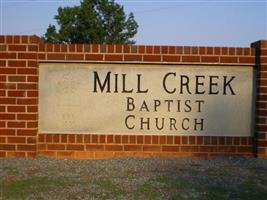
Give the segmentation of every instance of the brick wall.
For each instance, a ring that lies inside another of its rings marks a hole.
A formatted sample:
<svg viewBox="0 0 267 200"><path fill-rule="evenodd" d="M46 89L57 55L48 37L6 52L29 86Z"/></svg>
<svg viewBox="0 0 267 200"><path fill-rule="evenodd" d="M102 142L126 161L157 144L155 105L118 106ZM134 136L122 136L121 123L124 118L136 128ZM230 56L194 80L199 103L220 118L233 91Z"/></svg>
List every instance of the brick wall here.
<svg viewBox="0 0 267 200"><path fill-rule="evenodd" d="M263 158L267 158L267 41L258 41L254 43L250 46L256 49L256 66L258 70L257 71L257 102L256 107L257 105L256 112L256 142L255 144L257 152L257 156Z"/></svg>
<svg viewBox="0 0 267 200"><path fill-rule="evenodd" d="M257 154L261 157L267 157L267 128L266 91L264 86L267 85L267 63L266 59L267 51L266 41L260 41L252 44L252 48L205 47L146 46L112 45L63 45L45 44L36 36L0 36L0 157L34 157L38 155L60 158L95 159L100 158L127 157L195 157L208 158L226 155L232 155L253 156ZM54 62L121 62L154 63L199 64L253 65L258 69L257 121L257 137L232 137L188 136L149 136L121 135L93 135L89 133L85 135L69 134L44 134L38 133L38 62Z"/></svg>
<svg viewBox="0 0 267 200"><path fill-rule="evenodd" d="M31 37L27 36L1 36L0 39L0 157L36 157L38 130L37 131L38 124L38 120L37 122L38 114L37 112L38 108L38 51L40 39L34 36Z"/></svg>

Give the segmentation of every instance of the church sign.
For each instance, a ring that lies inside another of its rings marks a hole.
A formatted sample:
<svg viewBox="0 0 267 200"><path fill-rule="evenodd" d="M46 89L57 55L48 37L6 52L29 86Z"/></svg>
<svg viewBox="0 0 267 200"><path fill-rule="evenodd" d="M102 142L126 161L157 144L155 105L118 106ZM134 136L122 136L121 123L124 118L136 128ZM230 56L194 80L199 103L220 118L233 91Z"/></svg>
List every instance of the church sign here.
<svg viewBox="0 0 267 200"><path fill-rule="evenodd" d="M253 102L253 68L248 66L208 66L198 65L192 66L188 65L140 64L128 64L60 63L41 63L40 68L40 80L39 85L40 89L39 116L39 132L43 133L80 134L122 134L145 135L191 135L214 136L252 136Z"/></svg>

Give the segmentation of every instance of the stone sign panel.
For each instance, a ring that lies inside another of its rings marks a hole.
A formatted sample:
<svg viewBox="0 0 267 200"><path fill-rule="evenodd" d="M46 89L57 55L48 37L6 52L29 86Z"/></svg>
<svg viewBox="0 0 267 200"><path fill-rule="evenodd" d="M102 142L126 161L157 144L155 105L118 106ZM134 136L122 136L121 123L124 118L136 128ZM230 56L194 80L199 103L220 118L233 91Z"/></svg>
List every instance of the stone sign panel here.
<svg viewBox="0 0 267 200"><path fill-rule="evenodd" d="M201 66L175 65L115 64L100 64L88 63L84 64L72 63L41 63L40 68L40 80L39 85L40 89L39 116L39 133L54 133L79 134L83 133L100 134L184 135L223 136L252 136L253 102L253 68L248 66Z"/></svg>

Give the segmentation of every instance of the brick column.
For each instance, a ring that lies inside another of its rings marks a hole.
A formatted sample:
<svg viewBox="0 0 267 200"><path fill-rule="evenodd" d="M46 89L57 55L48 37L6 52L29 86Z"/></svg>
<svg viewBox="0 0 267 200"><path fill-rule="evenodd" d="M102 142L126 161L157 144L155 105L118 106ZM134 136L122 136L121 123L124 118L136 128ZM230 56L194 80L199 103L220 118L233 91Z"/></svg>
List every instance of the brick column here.
<svg viewBox="0 0 267 200"><path fill-rule="evenodd" d="M36 36L0 36L0 157L35 157L36 155L37 120L38 100L38 63L37 58L38 54L38 46L40 42L40 38Z"/></svg>
<svg viewBox="0 0 267 200"><path fill-rule="evenodd" d="M267 158L267 40L261 40L251 44L251 47L255 48L256 52L256 57L257 79L257 89L256 110L256 144L257 156L260 158Z"/></svg>

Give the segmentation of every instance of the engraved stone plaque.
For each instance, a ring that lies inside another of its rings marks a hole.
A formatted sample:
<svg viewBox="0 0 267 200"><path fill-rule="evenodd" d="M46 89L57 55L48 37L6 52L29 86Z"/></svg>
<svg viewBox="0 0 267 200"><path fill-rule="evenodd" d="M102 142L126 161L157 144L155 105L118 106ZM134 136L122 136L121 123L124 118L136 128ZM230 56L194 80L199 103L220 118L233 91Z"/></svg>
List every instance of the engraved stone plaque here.
<svg viewBox="0 0 267 200"><path fill-rule="evenodd" d="M200 66L166 65L116 64L101 64L87 63L83 64L73 63L41 63L40 68L40 80L39 84L40 90L39 119L39 132L43 133L104 134L175 135L229 136L251 136L253 123L253 67L247 66L240 67L234 66Z"/></svg>

